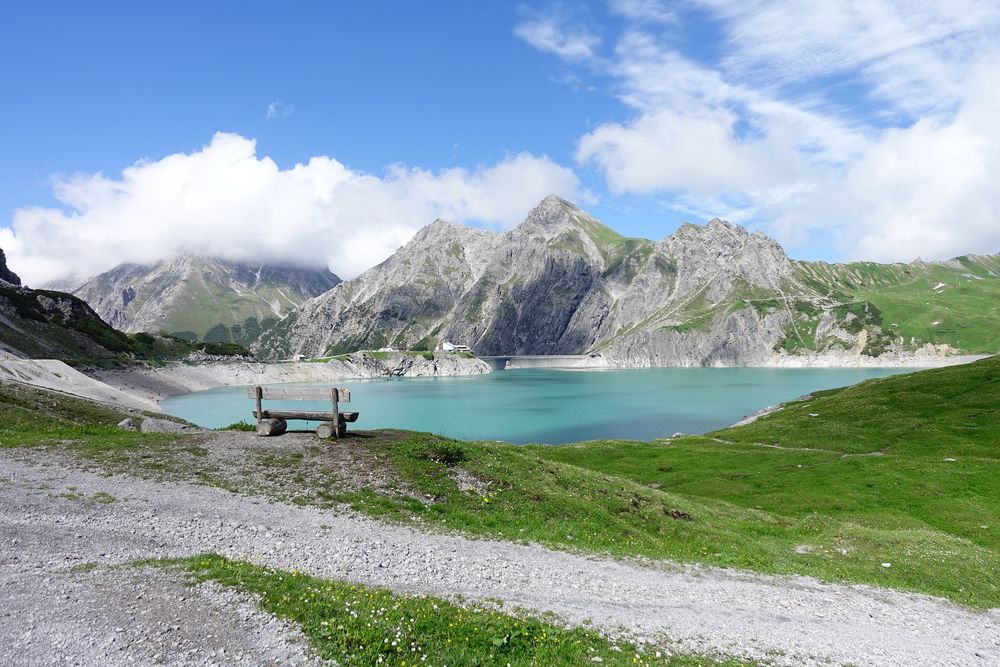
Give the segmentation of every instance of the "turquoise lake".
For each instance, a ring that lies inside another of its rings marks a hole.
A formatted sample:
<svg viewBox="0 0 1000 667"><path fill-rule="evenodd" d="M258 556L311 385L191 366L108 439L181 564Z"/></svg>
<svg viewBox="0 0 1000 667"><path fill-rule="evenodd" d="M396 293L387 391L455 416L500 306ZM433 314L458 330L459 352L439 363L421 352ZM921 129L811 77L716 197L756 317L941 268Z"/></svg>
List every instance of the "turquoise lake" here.
<svg viewBox="0 0 1000 667"><path fill-rule="evenodd" d="M518 444L537 443L561 444L576 441L609 438L649 440L671 436L675 432L697 434L727 426L756 410L818 390L854 384L863 380L916 370L899 368L825 369L719 368L661 368L653 369L609 370L532 369L499 371L483 376L362 380L348 380L337 383L352 390L352 403L341 408L360 412L359 421L348 428L399 428L432 432L461 439L500 440ZM165 399L162 410L211 429L240 421L251 421L252 402L243 387L225 387ZM322 410L330 404L272 401L264 406ZM288 424L293 429L307 426L303 421Z"/></svg>

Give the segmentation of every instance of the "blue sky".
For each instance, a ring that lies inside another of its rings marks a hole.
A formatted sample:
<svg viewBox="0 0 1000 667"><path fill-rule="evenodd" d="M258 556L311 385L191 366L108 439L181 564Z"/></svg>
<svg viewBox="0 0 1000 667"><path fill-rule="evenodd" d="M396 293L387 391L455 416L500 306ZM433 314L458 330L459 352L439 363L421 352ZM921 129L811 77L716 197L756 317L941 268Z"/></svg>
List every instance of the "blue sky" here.
<svg viewBox="0 0 1000 667"><path fill-rule="evenodd" d="M998 13L989 3L872 2L856 3L612 0L592 3L213 3L55 2L9 3L0 22L0 240L14 267L35 283L102 271L121 260L146 261L189 249L247 259L260 258L262 234L280 227L288 243L267 249L287 262L324 263L349 276L378 261L436 216L498 229L510 228L549 190L565 195L623 234L660 239L682 222L724 217L769 232L800 258L904 260L1000 250L1000 223L992 167L1000 166Z"/></svg>

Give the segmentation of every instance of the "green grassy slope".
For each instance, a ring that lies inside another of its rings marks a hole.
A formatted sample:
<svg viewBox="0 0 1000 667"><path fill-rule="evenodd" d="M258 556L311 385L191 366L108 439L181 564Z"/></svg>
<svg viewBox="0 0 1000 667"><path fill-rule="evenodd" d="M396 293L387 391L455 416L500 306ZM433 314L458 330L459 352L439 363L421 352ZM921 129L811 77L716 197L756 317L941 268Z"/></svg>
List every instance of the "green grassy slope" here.
<svg viewBox="0 0 1000 667"><path fill-rule="evenodd" d="M994 354L1000 351L1000 279L991 276L976 277L968 270L937 266L912 281L893 286L878 288L866 287L857 291L858 297L875 303L882 311L887 327L909 342L914 338L917 342L944 343L969 352Z"/></svg>
<svg viewBox="0 0 1000 667"><path fill-rule="evenodd" d="M114 408L91 401L18 383L0 382L0 448L31 446L58 442L63 443L84 454L109 454L116 457L121 451L137 447L142 443L161 445L170 440L170 436L159 434L148 434L119 429L116 425L129 415Z"/></svg>
<svg viewBox="0 0 1000 667"><path fill-rule="evenodd" d="M925 343L948 344L967 352L995 354L1000 348L1000 256L964 256L948 262L928 264L879 264L868 262L845 264L830 264L819 262L796 262L797 273L804 283L822 292L830 293L844 301L855 299L860 302L871 302L881 311L883 328L894 336L900 336L908 347L916 347Z"/></svg>
<svg viewBox="0 0 1000 667"><path fill-rule="evenodd" d="M277 303L283 313L298 307L299 302L291 299L276 285L266 282L258 285L255 291L250 291L234 282L223 282L219 276L208 273L194 274L185 284L183 292L177 300L171 303L164 320L158 325L161 330L168 332L190 331L197 335L199 339L220 342L252 343L261 330L277 322L279 318L270 306L272 302ZM140 298L150 298L147 294Z"/></svg>
<svg viewBox="0 0 1000 667"><path fill-rule="evenodd" d="M37 290L0 287L0 348L8 348L31 358L54 358L78 365L114 365L142 360L154 361L181 358L196 350L218 355L249 355L248 351L240 346L229 343L190 343L170 336L147 334L125 334L109 326L81 299L71 294L48 290Z"/></svg>
<svg viewBox="0 0 1000 667"><path fill-rule="evenodd" d="M0 343L30 356L66 359L95 358L112 358L122 353L132 352L134 346L129 337L105 324L84 301L70 294L48 290L35 290L0 286Z"/></svg>
<svg viewBox="0 0 1000 667"><path fill-rule="evenodd" d="M378 489L340 488L324 448L310 445L288 450L282 477L251 475L259 484L246 491L321 507L346 503L372 516L499 539L534 541L558 548L734 567L764 572L805 574L831 581L866 583L934 594L977 607L1000 607L1000 437L1000 357L972 364L869 381L850 388L821 392L743 427L726 429L704 436L647 442L605 441L558 447L456 441L428 434L393 431L355 432L332 447L350 447L359 466L368 461L394 482ZM131 443L130 465L148 465L149 453L164 468L182 448L142 449L148 445ZM12 435L0 403L0 442L8 444ZM202 469L191 480L202 483L218 475Z"/></svg>
<svg viewBox="0 0 1000 667"><path fill-rule="evenodd" d="M1000 486L995 482L1000 474L1000 358L994 357L969 365L869 381L850 388L820 392L809 400L792 404L749 425L661 444L609 442L558 448L536 448L547 459L577 465L691 498L720 501L794 523L799 529L797 546L785 541L797 531L775 531L766 541L774 548L784 542L787 552L771 551L770 568L816 572L823 576L885 582L917 590L931 590L951 597L996 606L1000 601ZM748 542L741 550L749 554L756 549ZM880 573L881 562L893 563Z"/></svg>
<svg viewBox="0 0 1000 667"><path fill-rule="evenodd" d="M211 553L173 561L151 561L147 564L183 569L198 581L211 581L254 595L265 610L298 626L319 658L349 665L442 665L573 666L596 663L624 666L628 665L697 666L744 664L696 656L661 656L659 651L625 642L612 642L592 630L564 628L550 620L523 614L513 616L485 606L461 606L436 597L400 595L385 589L314 578L298 572L278 571L244 562L235 562Z"/></svg>
<svg viewBox="0 0 1000 667"><path fill-rule="evenodd" d="M179 258L152 266L123 265L92 278L76 289L77 294L93 303L107 319L134 332L137 328L174 334L190 339L248 345L255 341L262 331L309 298L338 283L339 279L329 272L286 267L248 266L210 257L193 256ZM135 291L127 306L122 302L122 290L127 287ZM117 309L125 310L127 321L119 323Z"/></svg>

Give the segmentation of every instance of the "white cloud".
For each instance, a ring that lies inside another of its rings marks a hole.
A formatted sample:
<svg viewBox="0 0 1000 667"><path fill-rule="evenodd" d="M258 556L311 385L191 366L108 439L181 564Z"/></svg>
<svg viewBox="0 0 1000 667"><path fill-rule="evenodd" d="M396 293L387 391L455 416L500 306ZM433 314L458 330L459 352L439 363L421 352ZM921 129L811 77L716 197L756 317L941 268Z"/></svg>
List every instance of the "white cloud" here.
<svg viewBox="0 0 1000 667"><path fill-rule="evenodd" d="M842 2L697 0L717 17L725 39L721 56L713 63L697 62L680 51L671 36L652 32L639 4L618 0L611 7L630 21L616 43L614 60L590 66L619 80L616 93L634 112L632 118L605 123L580 137L576 159L599 168L612 192L667 196L675 210L706 217L723 214L763 226L787 243L806 245L815 238L836 239L841 257L898 260L1000 250L1000 188L990 187L989 174L1000 173L1000 107L996 83L1000 78L1000 6L970 0L959 5L930 2ZM833 80L853 86L847 96L838 98L826 87Z"/></svg>
<svg viewBox="0 0 1000 667"><path fill-rule="evenodd" d="M796 204L780 211L776 229L779 235L792 235L816 229L836 229L844 254L853 259L910 260L916 257L942 258L971 253L994 253L1000 251L1000 188L996 188L996 174L1000 172L1000 92L995 83L1000 75L1000 60L982 63L966 81L958 114L946 122L926 118L907 128L891 129L857 161L833 176Z"/></svg>
<svg viewBox="0 0 1000 667"><path fill-rule="evenodd" d="M1000 15L996 3L973 0L869 0L863 3L850 0L788 0L780 3L767 0L697 0L725 21L729 52L722 65L731 74L762 80L791 80L834 74L855 74L872 87L872 94L897 111L916 114L952 110L969 66L984 52L995 50L1000 33Z"/></svg>
<svg viewBox="0 0 1000 667"><path fill-rule="evenodd" d="M838 163L861 154L868 144L868 138L843 122L768 96L760 91L727 80L723 73L698 64L640 30L630 30L623 35L616 49L617 58L612 71L621 81L620 96L639 113L630 121L606 123L580 138L575 158L583 164L592 163L602 171L612 192L649 194L668 191L676 196L679 210L687 212L718 206L715 215L726 213L750 218L763 204L784 201L807 187L814 164Z"/></svg>
<svg viewBox="0 0 1000 667"><path fill-rule="evenodd" d="M286 117L292 114L294 110L292 106L283 104L279 101L276 101L269 103L265 115L266 119L271 120L277 118Z"/></svg>
<svg viewBox="0 0 1000 667"><path fill-rule="evenodd" d="M646 113L628 125L606 124L584 136L580 142L576 157L582 162L594 161L604 172L612 190L618 192L651 193L664 190L676 190L708 193L737 189L765 188L795 179L804 170L790 137L780 138L780 129L761 139L738 140L734 135L735 115L722 108L697 114L664 110Z"/></svg>
<svg viewBox="0 0 1000 667"><path fill-rule="evenodd" d="M585 60L594 57L595 53L601 42L600 38L583 27L567 27L560 25L553 17L528 19L515 27L515 34L532 46L542 51L551 53L570 60Z"/></svg>
<svg viewBox="0 0 1000 667"><path fill-rule="evenodd" d="M100 173L78 175L55 182L54 194L66 208L19 208L9 229L0 227L0 242L19 274L30 284L38 285L68 277L93 275L123 262L149 263L185 251L244 261L326 266L343 277L351 277L384 259L436 216L458 222L476 221L504 228L517 224L532 206L552 191L571 198L577 195L578 181L573 172L543 157L520 153L492 165L469 170L457 168L434 172L395 164L382 177L351 170L331 157L319 156L289 169L281 169L270 158L257 156L255 142L239 135L219 133L199 151L140 162L124 170L118 179Z"/></svg>

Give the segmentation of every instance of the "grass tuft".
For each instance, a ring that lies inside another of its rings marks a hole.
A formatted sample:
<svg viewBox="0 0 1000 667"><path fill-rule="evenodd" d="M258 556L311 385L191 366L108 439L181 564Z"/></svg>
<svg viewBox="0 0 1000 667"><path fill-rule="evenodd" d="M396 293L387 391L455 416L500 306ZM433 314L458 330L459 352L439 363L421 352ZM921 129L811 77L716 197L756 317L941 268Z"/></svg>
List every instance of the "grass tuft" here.
<svg viewBox="0 0 1000 667"><path fill-rule="evenodd" d="M231 431L256 432L256 425L243 420L244 421L235 422L223 427L218 428L213 430L220 431Z"/></svg>
<svg viewBox="0 0 1000 667"><path fill-rule="evenodd" d="M195 557L139 563L181 568L199 581L212 581L256 596L262 609L300 627L316 654L323 659L351 665L509 665L513 667L535 665L565 666L598 663L611 666L638 665L699 666L740 664L695 656L668 656L624 642L612 642L593 630L568 628L530 615L512 615L481 605L465 607L435 597L400 595L386 589L319 579L297 572L279 571L244 562L232 561L215 554L203 554Z"/></svg>

